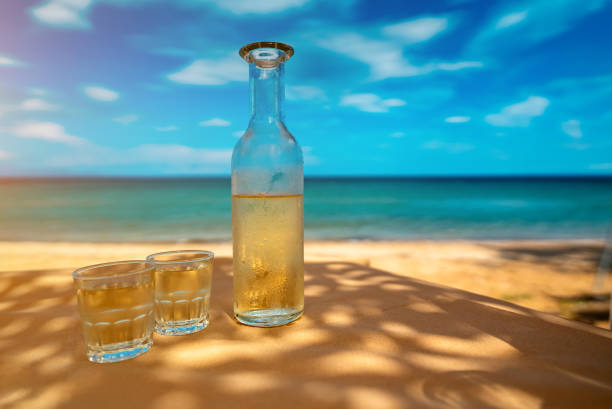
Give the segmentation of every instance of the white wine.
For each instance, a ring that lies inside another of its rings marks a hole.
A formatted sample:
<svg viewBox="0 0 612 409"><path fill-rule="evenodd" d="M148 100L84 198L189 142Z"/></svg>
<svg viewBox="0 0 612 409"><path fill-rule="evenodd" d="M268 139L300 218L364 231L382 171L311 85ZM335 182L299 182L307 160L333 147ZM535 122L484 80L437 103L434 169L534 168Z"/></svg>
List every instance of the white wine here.
<svg viewBox="0 0 612 409"><path fill-rule="evenodd" d="M161 264L156 266L155 279L155 316L158 332L165 334L179 333L184 334L197 331L205 327L208 323L209 315L210 293L212 274L212 264L208 263L186 269L167 267Z"/></svg>
<svg viewBox="0 0 612 409"><path fill-rule="evenodd" d="M280 325L293 321L301 315L304 307L303 284L303 194L270 196L258 195L234 195L232 199L234 297L234 314L239 321L249 325L264 326Z"/></svg>
<svg viewBox="0 0 612 409"><path fill-rule="evenodd" d="M248 128L234 147L231 166L232 180L233 265L234 283L234 314L237 320L246 325L267 327L287 324L299 318L304 310L303 242L303 154L297 141L285 126L282 113L284 89L284 64L293 54L293 47L280 42L265 41L248 44L242 47L239 53L249 65L249 78L251 97L251 115Z"/></svg>
<svg viewBox="0 0 612 409"><path fill-rule="evenodd" d="M152 331L154 326L153 303L154 282L149 279L144 282L134 282L124 285L106 285L95 288L78 288L77 293L78 304L83 324L84 335L88 350L95 354L102 354L106 351L128 348L140 343L145 344L150 343Z"/></svg>

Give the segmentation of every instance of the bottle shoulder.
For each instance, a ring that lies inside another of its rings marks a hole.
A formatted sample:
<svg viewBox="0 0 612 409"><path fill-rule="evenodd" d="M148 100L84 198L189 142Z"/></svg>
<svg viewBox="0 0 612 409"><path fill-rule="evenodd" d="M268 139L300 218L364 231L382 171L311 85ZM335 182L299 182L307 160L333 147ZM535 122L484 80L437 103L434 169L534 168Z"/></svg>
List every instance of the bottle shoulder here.
<svg viewBox="0 0 612 409"><path fill-rule="evenodd" d="M303 156L301 148L294 136L289 132L285 126L281 123L280 125L272 126L258 126L252 123L235 145L232 157L232 166L237 165L244 161L251 162L252 160L263 159L271 163L286 163L301 164L303 161Z"/></svg>

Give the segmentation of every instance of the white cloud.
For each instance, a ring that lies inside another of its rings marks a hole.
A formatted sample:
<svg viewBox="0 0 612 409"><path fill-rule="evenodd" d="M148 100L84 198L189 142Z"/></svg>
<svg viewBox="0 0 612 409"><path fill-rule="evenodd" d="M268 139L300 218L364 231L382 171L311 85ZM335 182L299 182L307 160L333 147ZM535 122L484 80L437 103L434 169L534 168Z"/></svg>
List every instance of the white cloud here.
<svg viewBox="0 0 612 409"><path fill-rule="evenodd" d="M136 6L148 3L163 3L163 0L43 0L29 10L32 17L41 24L57 27L75 29L88 29L91 25L87 17L90 10L96 5L102 3L125 7ZM236 14L263 14L279 12L300 7L311 0L268 0L264 1L242 0L176 0L172 2L178 7L186 7L195 8L211 5L219 9Z"/></svg>
<svg viewBox="0 0 612 409"><path fill-rule="evenodd" d="M311 146L302 146L301 148L303 155L304 164L307 165L316 165L320 164L320 160L317 156L312 153L313 149Z"/></svg>
<svg viewBox="0 0 612 409"><path fill-rule="evenodd" d="M46 90L41 88L29 88L28 91L31 95L40 96L44 95L46 94Z"/></svg>
<svg viewBox="0 0 612 409"><path fill-rule="evenodd" d="M194 148L183 145L169 144L149 144L147 145L142 145L134 149L134 152L138 158L155 163L159 161L167 163L172 163L176 164L186 163L211 164L209 163L222 164L229 164L232 153L232 149L216 149Z"/></svg>
<svg viewBox="0 0 612 409"><path fill-rule="evenodd" d="M13 158L14 156L13 154L4 150L0 150L0 160L7 160Z"/></svg>
<svg viewBox="0 0 612 409"><path fill-rule="evenodd" d="M0 55L0 66L18 66L23 64L19 61L13 58L6 56L4 56Z"/></svg>
<svg viewBox="0 0 612 409"><path fill-rule="evenodd" d="M246 131L247 130L239 130L234 132L233 131L232 136L233 136L237 138L239 138L243 136Z"/></svg>
<svg viewBox="0 0 612 409"><path fill-rule="evenodd" d="M464 123L470 121L471 117L467 116L452 116L445 118L445 122L450 123Z"/></svg>
<svg viewBox="0 0 612 409"><path fill-rule="evenodd" d="M160 127L156 127L155 130L159 132L170 132L175 131L179 129L177 126L173 125L169 125L169 126Z"/></svg>
<svg viewBox="0 0 612 409"><path fill-rule="evenodd" d="M578 139L582 138L583 134L581 129L581 125L580 121L574 119L572 120L568 120L562 123L561 127L562 127L563 132L572 137Z"/></svg>
<svg viewBox="0 0 612 409"><path fill-rule="evenodd" d="M92 4L92 0L48 0L30 9L31 15L41 23L53 26L59 26L69 28L89 28L89 23L85 16L86 13Z"/></svg>
<svg viewBox="0 0 612 409"><path fill-rule="evenodd" d="M448 27L448 19L445 17L423 17L383 27L383 33L388 36L396 38L407 44L412 44L427 41L443 31Z"/></svg>
<svg viewBox="0 0 612 409"><path fill-rule="evenodd" d="M137 164L154 164L157 170L162 173L222 173L229 172L232 149L217 149L197 148L176 144L147 144L125 149L110 148L89 143L79 148L78 155L71 153L50 157L45 161L45 165L57 168L92 167L100 167L106 171L111 164L115 169L125 165L131 167Z"/></svg>
<svg viewBox="0 0 612 409"><path fill-rule="evenodd" d="M423 149L436 150L443 150L447 151L451 153L460 153L466 151L473 150L474 146L470 144L458 143L450 143L437 140L433 140L423 144L422 147Z"/></svg>
<svg viewBox="0 0 612 409"><path fill-rule="evenodd" d="M174 82L185 84L198 85L221 85L233 81L248 81L248 66L245 62L241 60L237 54L232 54L219 60L197 59L187 66L176 72L167 75L168 79Z"/></svg>
<svg viewBox="0 0 612 409"><path fill-rule="evenodd" d="M343 96L340 102L340 106L351 106L365 112L376 112L374 113L388 112L389 107L395 107L402 106L406 104L403 100L394 98L388 99L382 99L377 95L369 93L365 93L361 94L351 94Z"/></svg>
<svg viewBox="0 0 612 409"><path fill-rule="evenodd" d="M549 104L549 100L543 97L537 96L530 96L527 100L514 104L508 106L502 109L501 113L490 114L485 117L485 121L495 126L508 127L527 127L533 118L542 115L548 106Z"/></svg>
<svg viewBox="0 0 612 409"><path fill-rule="evenodd" d="M51 104L42 99L38 98L31 98L26 100L25 100L19 105L19 109L26 111L55 111L60 108L56 105Z"/></svg>
<svg viewBox="0 0 612 409"><path fill-rule="evenodd" d="M528 10L524 10L522 11L510 13L505 15L499 19L495 26L496 29L502 29L519 23L525 20L528 14Z"/></svg>
<svg viewBox="0 0 612 409"><path fill-rule="evenodd" d="M138 121L139 117L138 115L134 114L129 114L121 116L111 119L115 122L125 125Z"/></svg>
<svg viewBox="0 0 612 409"><path fill-rule="evenodd" d="M498 5L493 7L491 17L474 39L468 48L481 54L489 55L493 53L506 55L510 52L525 48L569 30L577 24L584 17L600 9L606 5L606 0L521 0L512 2L498 2Z"/></svg>
<svg viewBox="0 0 612 409"><path fill-rule="evenodd" d="M420 69L410 63L403 57L402 48L393 42L375 40L367 38L355 33L345 33L321 40L317 44L323 48L328 49L369 65L373 79L382 79L394 77L398 77L415 76L420 74Z"/></svg>
<svg viewBox="0 0 612 409"><path fill-rule="evenodd" d="M56 105L51 104L44 100L39 98L30 98L23 101L17 105L0 105L0 117L5 113L13 111L56 111L60 109L60 107Z"/></svg>
<svg viewBox="0 0 612 409"><path fill-rule="evenodd" d="M397 107L406 105L406 102L400 99L394 98L390 98L392 99L387 99L383 100L383 104L388 107Z"/></svg>
<svg viewBox="0 0 612 409"><path fill-rule="evenodd" d="M598 164L591 164L589 167L589 169L596 170L612 170L612 163L600 163Z"/></svg>
<svg viewBox="0 0 612 409"><path fill-rule="evenodd" d="M268 0L264 1L242 0L204 0L205 3L213 4L219 8L237 14L261 14L279 12L293 8L300 7L307 3L310 0Z"/></svg>
<svg viewBox="0 0 612 409"><path fill-rule="evenodd" d="M431 64L429 66L432 71L436 70L449 71L454 71L461 70L469 68L483 68L483 63L479 61L461 61L449 63L447 62Z"/></svg>
<svg viewBox="0 0 612 409"><path fill-rule="evenodd" d="M286 98L289 100L326 100L326 94L321 88L313 86L288 86L286 89Z"/></svg>
<svg viewBox="0 0 612 409"><path fill-rule="evenodd" d="M393 138L401 138L405 136L405 133L400 131L397 131L392 133L389 135Z"/></svg>
<svg viewBox="0 0 612 409"><path fill-rule="evenodd" d="M366 64L370 67L371 79L380 80L388 78L424 75L437 71L452 71L470 68L482 67L482 63L478 61L445 62L433 63L417 66L411 63L404 57L403 45L395 41L370 39L356 33L345 33L322 39L316 43L321 47L333 51Z"/></svg>
<svg viewBox="0 0 612 409"><path fill-rule="evenodd" d="M63 126L52 122L27 122L16 126L13 131L14 134L22 138L31 139L38 139L53 142L62 143L70 145L82 145L87 141L79 137L67 134Z"/></svg>
<svg viewBox="0 0 612 409"><path fill-rule="evenodd" d="M96 100L105 102L109 102L117 100L119 98L119 94L115 91L103 87L97 86L86 86L84 89L84 93L89 97Z"/></svg>
<svg viewBox="0 0 612 409"><path fill-rule="evenodd" d="M223 119L221 118L210 118L212 119L201 121L198 126L209 127L227 127L231 125L231 122Z"/></svg>
<svg viewBox="0 0 612 409"><path fill-rule="evenodd" d="M587 76L578 77L568 77L556 79L544 85L541 92L551 93L555 93L555 105L559 107L558 111L573 112L577 105L582 107L595 106L609 106L612 95L612 75ZM612 111L606 110L611 117L607 119L612 119ZM606 120L605 116L601 116L598 120Z"/></svg>

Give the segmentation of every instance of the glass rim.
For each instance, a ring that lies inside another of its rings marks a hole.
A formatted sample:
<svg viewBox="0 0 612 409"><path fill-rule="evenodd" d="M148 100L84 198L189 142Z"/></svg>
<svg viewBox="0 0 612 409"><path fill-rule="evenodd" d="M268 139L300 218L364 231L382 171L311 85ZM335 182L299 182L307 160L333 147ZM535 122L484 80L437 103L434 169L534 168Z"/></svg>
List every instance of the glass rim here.
<svg viewBox="0 0 612 409"><path fill-rule="evenodd" d="M154 269L154 264L148 260L124 260L120 261L108 262L81 267L73 271L72 275L75 280L87 281L108 279L114 277L128 277L138 275ZM125 265L128 264L144 264L144 267L128 272L122 273L95 275L97 276L82 276L81 274L86 271L93 270L99 268L108 267L118 265Z"/></svg>
<svg viewBox="0 0 612 409"><path fill-rule="evenodd" d="M178 264L183 264L196 262L209 261L214 258L214 252L207 250L175 250L169 251L155 253L151 254L146 257L146 261L151 262L155 264L167 265ZM179 260L161 261L155 260L155 258L161 256L177 255L179 254L193 254L194 258L183 260ZM201 257L197 257L198 254Z"/></svg>

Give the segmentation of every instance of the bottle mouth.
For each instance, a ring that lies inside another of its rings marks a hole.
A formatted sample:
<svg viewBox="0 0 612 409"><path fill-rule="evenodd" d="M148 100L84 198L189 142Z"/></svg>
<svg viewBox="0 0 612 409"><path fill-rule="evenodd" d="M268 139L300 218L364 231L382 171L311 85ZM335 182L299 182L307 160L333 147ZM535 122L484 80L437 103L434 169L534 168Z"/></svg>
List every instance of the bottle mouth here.
<svg viewBox="0 0 612 409"><path fill-rule="evenodd" d="M294 49L289 45L284 43L267 41L249 43L242 47L239 52L240 56L249 63L254 63L261 68L274 68L280 63L287 61L294 53Z"/></svg>

